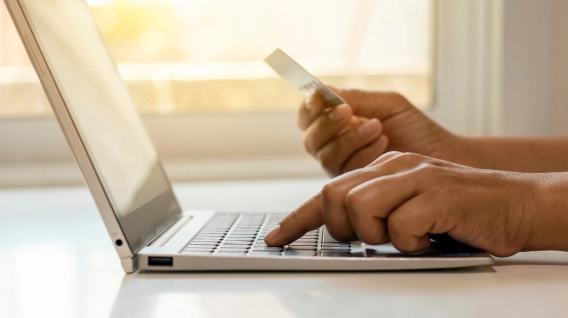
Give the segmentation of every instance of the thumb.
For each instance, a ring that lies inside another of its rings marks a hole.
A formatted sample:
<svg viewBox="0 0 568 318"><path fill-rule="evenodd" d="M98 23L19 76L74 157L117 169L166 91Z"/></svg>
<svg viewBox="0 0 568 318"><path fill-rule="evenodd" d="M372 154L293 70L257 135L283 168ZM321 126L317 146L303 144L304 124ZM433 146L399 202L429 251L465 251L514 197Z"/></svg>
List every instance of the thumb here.
<svg viewBox="0 0 568 318"><path fill-rule="evenodd" d="M264 239L266 244L270 246L283 246L291 243L301 237L308 232L318 228L324 224L322 210L321 196L320 193L311 198L283 219L281 223L267 234Z"/></svg>
<svg viewBox="0 0 568 318"><path fill-rule="evenodd" d="M370 118L376 118L380 120L384 120L405 110L413 108L412 104L403 96L397 93L391 92L372 91L356 89L340 89L330 86L329 88L344 99L352 108L355 115Z"/></svg>

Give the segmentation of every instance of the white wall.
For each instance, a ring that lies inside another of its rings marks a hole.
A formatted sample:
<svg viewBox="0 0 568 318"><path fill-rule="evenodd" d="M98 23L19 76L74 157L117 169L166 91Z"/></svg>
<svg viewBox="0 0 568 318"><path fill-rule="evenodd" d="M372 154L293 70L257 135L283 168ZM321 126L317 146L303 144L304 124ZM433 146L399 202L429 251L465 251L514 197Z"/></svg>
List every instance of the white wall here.
<svg viewBox="0 0 568 318"><path fill-rule="evenodd" d="M553 56L554 88L553 100L554 104L553 133L558 134L568 135L568 1L557 0L555 9L556 13L555 20L554 38L555 44L553 50Z"/></svg>
<svg viewBox="0 0 568 318"><path fill-rule="evenodd" d="M503 43L503 85L502 132L506 135L547 135L563 133L568 133L568 75L568 2L564 0L506 0L504 4Z"/></svg>

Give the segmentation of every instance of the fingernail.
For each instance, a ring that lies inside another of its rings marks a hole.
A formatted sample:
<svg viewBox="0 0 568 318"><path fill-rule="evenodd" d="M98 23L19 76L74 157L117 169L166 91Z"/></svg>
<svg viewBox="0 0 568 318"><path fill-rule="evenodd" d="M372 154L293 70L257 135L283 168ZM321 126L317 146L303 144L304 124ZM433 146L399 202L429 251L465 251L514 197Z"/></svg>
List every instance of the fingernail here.
<svg viewBox="0 0 568 318"><path fill-rule="evenodd" d="M345 117L349 116L349 106L345 105L341 105L332 110L329 114L329 118L333 121L338 121L345 118Z"/></svg>
<svg viewBox="0 0 568 318"><path fill-rule="evenodd" d="M275 227L268 232L265 237L265 241L272 241L278 234L280 230L280 225L279 225Z"/></svg>
<svg viewBox="0 0 568 318"><path fill-rule="evenodd" d="M377 119L373 119L365 123L361 126L359 127L359 131L360 135L370 135L374 133L378 130L378 121Z"/></svg>

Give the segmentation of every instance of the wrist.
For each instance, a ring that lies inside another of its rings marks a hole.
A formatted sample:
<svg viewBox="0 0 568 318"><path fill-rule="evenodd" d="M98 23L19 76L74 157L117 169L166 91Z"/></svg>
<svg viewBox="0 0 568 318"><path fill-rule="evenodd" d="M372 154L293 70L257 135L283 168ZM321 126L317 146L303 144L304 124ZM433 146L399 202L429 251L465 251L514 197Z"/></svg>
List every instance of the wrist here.
<svg viewBox="0 0 568 318"><path fill-rule="evenodd" d="M531 233L523 249L524 251L547 250L568 251L568 201L565 196L568 191L568 173L555 173L553 174L536 174L533 191L530 201L532 220L532 224Z"/></svg>
<svg viewBox="0 0 568 318"><path fill-rule="evenodd" d="M472 167L484 169L496 169L489 156L487 156L483 142L480 138L456 135L452 134L450 150L452 154L452 162Z"/></svg>

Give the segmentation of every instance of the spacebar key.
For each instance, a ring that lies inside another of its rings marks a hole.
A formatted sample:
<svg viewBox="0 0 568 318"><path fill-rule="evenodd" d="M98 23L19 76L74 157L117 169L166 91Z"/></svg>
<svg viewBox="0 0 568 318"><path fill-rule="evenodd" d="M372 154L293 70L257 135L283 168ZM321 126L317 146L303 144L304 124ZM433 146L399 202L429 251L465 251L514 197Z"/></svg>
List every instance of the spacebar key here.
<svg viewBox="0 0 568 318"><path fill-rule="evenodd" d="M292 256L311 257L316 256L316 252L313 250L302 250L288 249L286 252L286 256Z"/></svg>

